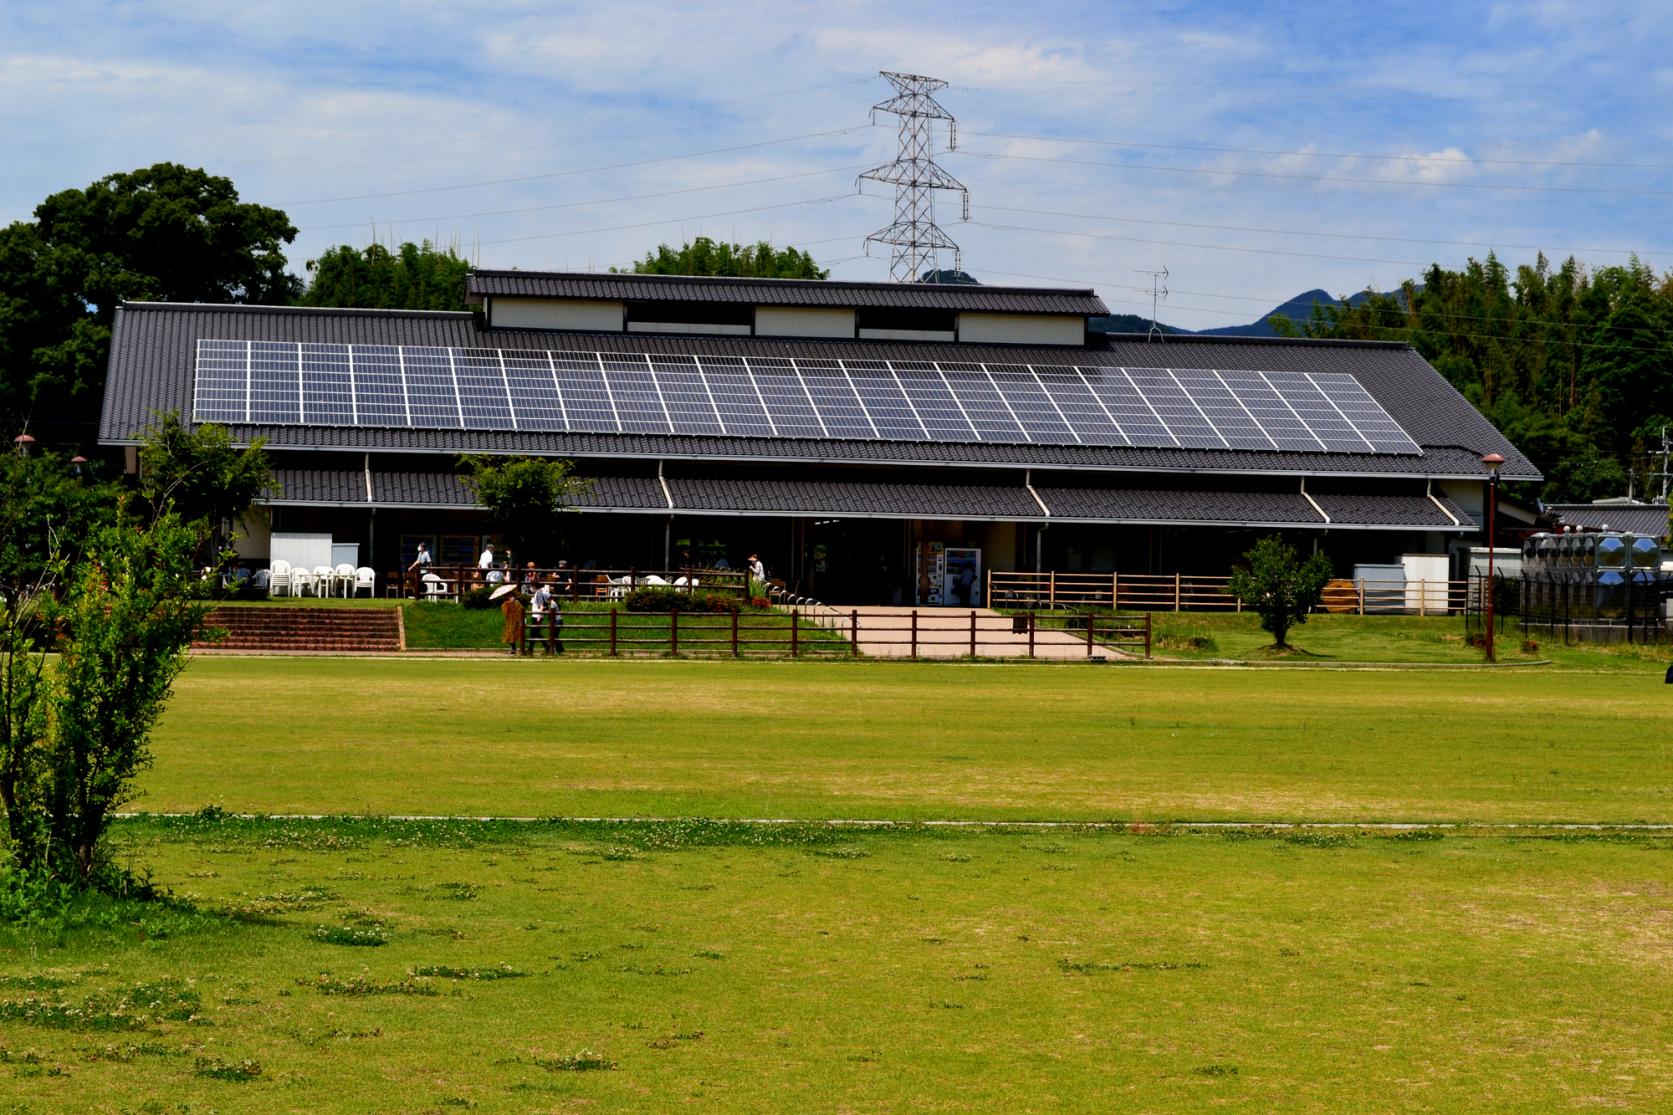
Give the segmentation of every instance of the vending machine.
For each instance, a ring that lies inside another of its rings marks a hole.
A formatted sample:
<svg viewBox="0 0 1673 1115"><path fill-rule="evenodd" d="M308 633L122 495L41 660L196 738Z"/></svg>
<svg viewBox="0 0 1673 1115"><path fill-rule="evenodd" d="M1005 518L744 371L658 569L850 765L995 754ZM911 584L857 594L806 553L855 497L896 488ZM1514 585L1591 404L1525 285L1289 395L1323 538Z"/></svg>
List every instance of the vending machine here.
<svg viewBox="0 0 1673 1115"><path fill-rule="evenodd" d="M947 547L944 553L943 588L942 597L945 604L957 607L980 607L983 602L983 587L980 548Z"/></svg>

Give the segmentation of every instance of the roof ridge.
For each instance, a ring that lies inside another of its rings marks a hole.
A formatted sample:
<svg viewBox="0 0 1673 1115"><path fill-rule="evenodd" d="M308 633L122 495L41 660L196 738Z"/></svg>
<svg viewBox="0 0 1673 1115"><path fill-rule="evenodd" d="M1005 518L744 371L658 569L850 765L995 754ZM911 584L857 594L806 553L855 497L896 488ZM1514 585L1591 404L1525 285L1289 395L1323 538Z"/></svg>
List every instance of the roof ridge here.
<svg viewBox="0 0 1673 1115"><path fill-rule="evenodd" d="M401 317L448 320L470 319L476 315L469 311L457 311L335 307L287 306L256 303L218 303L124 300L119 308L134 310L178 310L245 313L284 314L302 316L346 316Z"/></svg>
<svg viewBox="0 0 1673 1115"><path fill-rule="evenodd" d="M1000 286L976 283L903 283L854 280L732 276L707 276L616 272L548 271L484 268L470 271L470 277L478 276L584 280L618 280L630 282L672 282L679 283L750 286L815 286L823 288L848 288L885 290L901 288L945 292L1044 293L1070 293L1092 295L1097 292L1090 287Z"/></svg>

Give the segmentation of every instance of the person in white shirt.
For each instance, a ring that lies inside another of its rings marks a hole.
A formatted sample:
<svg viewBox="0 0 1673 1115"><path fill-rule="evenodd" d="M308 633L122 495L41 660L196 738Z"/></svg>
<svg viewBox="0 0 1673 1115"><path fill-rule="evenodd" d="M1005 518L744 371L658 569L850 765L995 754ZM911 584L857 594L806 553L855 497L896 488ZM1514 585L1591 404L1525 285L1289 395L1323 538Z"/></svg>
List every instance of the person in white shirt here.
<svg viewBox="0 0 1673 1115"><path fill-rule="evenodd" d="M750 576L756 580L765 582L766 578L766 573L764 565L757 554L750 554L748 561L748 567Z"/></svg>
<svg viewBox="0 0 1673 1115"><path fill-rule="evenodd" d="M486 571L490 569L494 562L494 548L492 542L484 544L484 548L479 558L478 564L479 570Z"/></svg>

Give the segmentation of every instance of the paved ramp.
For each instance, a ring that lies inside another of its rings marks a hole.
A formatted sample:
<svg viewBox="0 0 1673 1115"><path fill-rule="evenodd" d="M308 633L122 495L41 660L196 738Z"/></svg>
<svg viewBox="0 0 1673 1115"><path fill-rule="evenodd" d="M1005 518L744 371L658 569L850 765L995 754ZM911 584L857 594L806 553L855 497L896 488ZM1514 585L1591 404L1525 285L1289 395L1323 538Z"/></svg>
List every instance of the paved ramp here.
<svg viewBox="0 0 1673 1115"><path fill-rule="evenodd" d="M1075 660L1128 658L1133 656L1105 646L1094 646L1089 657L1085 635L1061 630L1036 629L1031 649L1027 627L1017 630L1013 617L989 609L881 607L836 608L822 605L811 611L819 623L847 633L854 630L861 655L884 658L917 658L1010 657Z"/></svg>

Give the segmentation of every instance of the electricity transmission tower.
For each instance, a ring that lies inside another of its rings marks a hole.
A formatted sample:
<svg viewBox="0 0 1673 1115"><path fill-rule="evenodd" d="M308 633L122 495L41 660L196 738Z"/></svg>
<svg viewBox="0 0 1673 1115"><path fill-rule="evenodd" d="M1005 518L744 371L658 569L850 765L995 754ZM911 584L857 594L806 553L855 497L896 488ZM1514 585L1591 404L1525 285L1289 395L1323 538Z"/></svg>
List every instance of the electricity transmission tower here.
<svg viewBox="0 0 1673 1115"><path fill-rule="evenodd" d="M886 112L899 116L897 159L861 174L859 178L895 185L896 191L894 222L866 238L867 250L872 242L892 245L891 280L898 282L916 282L924 270L939 270L938 250L949 249L954 253L954 270L962 268L960 248L934 223L932 190L957 190L963 198L962 220L969 220L970 203L968 190L936 164L932 157L934 120L947 121L950 149L956 147L955 119L931 95L948 84L944 81L918 75L882 71L897 91L895 97L874 106L871 113Z"/></svg>

